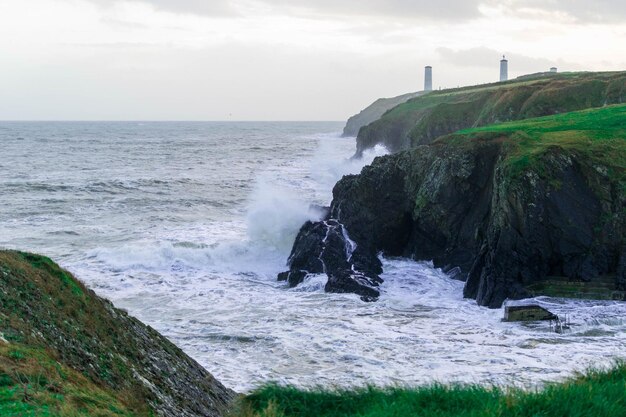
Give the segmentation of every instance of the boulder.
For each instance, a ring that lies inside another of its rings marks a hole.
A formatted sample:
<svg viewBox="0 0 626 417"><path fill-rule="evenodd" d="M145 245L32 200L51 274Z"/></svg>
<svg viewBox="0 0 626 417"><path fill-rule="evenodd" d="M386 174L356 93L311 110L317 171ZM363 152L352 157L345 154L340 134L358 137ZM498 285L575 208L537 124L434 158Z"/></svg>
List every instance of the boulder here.
<svg viewBox="0 0 626 417"><path fill-rule="evenodd" d="M287 281L290 287L298 286L309 274L327 274L328 281L325 287L326 292L343 293L354 293L360 295L364 301L375 301L380 295L378 287L382 281L379 275L382 271L382 265L375 253L368 251L351 240L344 226L335 219L328 218L322 221L305 223L298 234L288 261L289 270L278 275L278 280Z"/></svg>
<svg viewBox="0 0 626 417"><path fill-rule="evenodd" d="M535 305L522 305L520 306L506 306L503 321L510 322L517 322L538 321L557 320L559 316L557 316L541 306Z"/></svg>

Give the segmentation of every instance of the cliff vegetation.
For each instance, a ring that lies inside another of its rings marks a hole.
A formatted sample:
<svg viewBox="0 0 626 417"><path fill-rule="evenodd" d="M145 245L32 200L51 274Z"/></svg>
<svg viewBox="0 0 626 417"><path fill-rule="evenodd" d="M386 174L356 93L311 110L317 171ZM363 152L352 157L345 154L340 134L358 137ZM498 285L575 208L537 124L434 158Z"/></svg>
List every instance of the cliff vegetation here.
<svg viewBox="0 0 626 417"><path fill-rule="evenodd" d="M605 72L601 73L564 73L537 78L512 80L508 82L438 91L414 98L387 111L382 117L362 128L357 136L357 156L365 150L378 144L385 145L391 152L395 152L430 143L441 136L449 134L458 130L524 119L551 115L598 107L626 102L626 72Z"/></svg>
<svg viewBox="0 0 626 417"><path fill-rule="evenodd" d="M414 93L410 93L391 98L380 98L357 114L349 118L343 131L343 137L350 137L357 136L361 128L379 119L384 113L400 104L404 103L410 99L424 94L424 92L418 92Z"/></svg>
<svg viewBox="0 0 626 417"><path fill-rule="evenodd" d="M71 275L46 257L14 251L0 251L0 415L5 416L221 416L235 395L219 383L203 368L157 332L97 296Z"/></svg>

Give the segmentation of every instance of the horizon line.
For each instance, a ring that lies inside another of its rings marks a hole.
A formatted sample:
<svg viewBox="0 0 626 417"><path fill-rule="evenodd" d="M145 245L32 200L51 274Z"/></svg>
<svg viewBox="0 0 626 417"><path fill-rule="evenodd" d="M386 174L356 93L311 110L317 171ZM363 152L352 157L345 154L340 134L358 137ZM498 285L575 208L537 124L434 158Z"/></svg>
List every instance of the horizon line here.
<svg viewBox="0 0 626 417"><path fill-rule="evenodd" d="M0 119L0 123L345 123L347 120L261 120L202 120L182 119L178 120L174 119L162 120L157 120L125 119L74 119L76 120L68 119Z"/></svg>

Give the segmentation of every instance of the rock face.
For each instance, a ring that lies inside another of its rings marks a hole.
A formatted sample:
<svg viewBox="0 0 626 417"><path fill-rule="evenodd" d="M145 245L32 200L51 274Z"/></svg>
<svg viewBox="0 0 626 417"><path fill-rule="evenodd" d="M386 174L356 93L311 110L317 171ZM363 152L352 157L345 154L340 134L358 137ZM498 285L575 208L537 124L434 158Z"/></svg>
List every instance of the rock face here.
<svg viewBox="0 0 626 417"><path fill-rule="evenodd" d="M226 388L202 367L159 333L100 298L47 258L30 254L0 250L0 332L2 339L15 348L42 349L59 363L105 390L133 415L156 415L178 417L207 416L221 416L225 414L235 393ZM63 393L64 388L62 384L54 389ZM86 397L84 401L98 401Z"/></svg>
<svg viewBox="0 0 626 417"><path fill-rule="evenodd" d="M357 143L357 156L361 155L364 150L381 144L392 152L396 152L429 143L441 136L463 129L522 119L563 113L612 104L626 103L626 72L610 73L551 74L543 78L527 80L523 79L501 84L493 84L432 92L393 107L378 119L366 125L358 132Z"/></svg>
<svg viewBox="0 0 626 417"><path fill-rule="evenodd" d="M505 315L503 321L509 322L522 321L539 321L558 320L557 316L541 306L535 305L528 305L524 306L505 306Z"/></svg>
<svg viewBox="0 0 626 417"><path fill-rule="evenodd" d="M435 266L452 271L467 281L464 294L485 306L500 307L506 298L517 299L529 296L528 286L551 276L564 277L572 281L592 281L611 277L616 286L625 286L624 270L626 227L626 198L623 166L610 153L624 153L625 139L591 142L579 132L570 132L574 140L544 144L541 139L524 139L521 145L517 130L510 132L451 136L412 150L378 158L359 175L347 176L335 185L330 213L325 222L306 224L296 241L290 262L292 275L302 271L326 272L331 276L334 272L316 263L320 249L324 247L325 225L331 222L346 231L364 256L359 264L369 265L380 251L390 256L400 256L433 261ZM626 119L626 106L583 114L585 118L600 126L603 114L613 112L606 126ZM547 119L545 125L556 131L546 135L564 135ZM341 280L344 276L336 273L331 280ZM310 260L313 265L302 263L302 259ZM336 243L343 250L344 241ZM351 268L359 271L358 264Z"/></svg>
<svg viewBox="0 0 626 417"><path fill-rule="evenodd" d="M384 113L400 104L404 103L413 98L424 94L424 92L417 92L415 93L410 93L392 98L382 98L377 100L358 114L351 117L344 128L343 133L343 137L356 137L361 128L379 119Z"/></svg>
<svg viewBox="0 0 626 417"><path fill-rule="evenodd" d="M573 281L591 282L605 275L614 275L617 281L618 263L624 252L625 221L624 210L626 197L623 191L623 184L599 172L578 154L553 149L543 157L550 181L542 180L536 172L526 172L525 179L507 189L503 187L496 188L493 198L498 211L494 212L481 248L469 274L465 292L466 297L476 298L480 304L496 307L507 297L518 298L528 295L524 287L548 276L564 276Z"/></svg>
<svg viewBox="0 0 626 417"><path fill-rule="evenodd" d="M326 220L314 223L308 222L301 228L288 261L290 270L279 275L279 280L288 281L290 287L294 287L303 282L308 274L327 274L329 279L325 287L326 292L341 293L357 293L364 301L372 301L378 298L379 294L377 287L382 281L378 275L382 272L382 266L375 252L368 251L365 246L360 246L350 239L344 226L328 216Z"/></svg>

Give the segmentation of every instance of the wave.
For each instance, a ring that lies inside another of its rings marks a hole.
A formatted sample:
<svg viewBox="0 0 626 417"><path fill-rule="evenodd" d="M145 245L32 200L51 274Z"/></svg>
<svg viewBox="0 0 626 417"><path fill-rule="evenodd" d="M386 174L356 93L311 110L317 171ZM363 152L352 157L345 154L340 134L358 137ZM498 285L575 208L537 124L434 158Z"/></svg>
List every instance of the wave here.
<svg viewBox="0 0 626 417"><path fill-rule="evenodd" d="M294 181L293 176L283 168L274 171L270 170L257 175L252 192L249 198L244 219L206 225L202 232L179 230L171 234L113 248L109 247L95 249L87 254L90 259L105 264L110 269L118 272L143 270L154 272L169 272L183 269L235 273L254 270L255 275L275 279L275 275L284 269L287 258L300 227L307 221L316 221L323 217L325 210L318 205L310 203L311 190L327 203L330 199L332 186L344 175L358 172L377 157L387 153L386 149L380 146L366 152L361 159L347 158L337 153L336 137L326 135L317 138L319 146L314 158L298 161L287 169L304 169L308 174L303 181ZM153 180L149 182L129 181L125 182L113 181L94 183L94 187L118 187L164 185L167 181ZM309 188L306 193L301 191L304 187ZM318 288L320 283L311 286Z"/></svg>
<svg viewBox="0 0 626 417"><path fill-rule="evenodd" d="M187 178L170 179L166 180L150 178L141 178L132 180L122 179L115 179L103 181L90 181L83 183L72 183L36 182L32 181L22 182L9 182L2 184L2 188L9 192L16 191L60 193L70 193L85 192L98 193L121 194L131 191L161 189L167 187L182 185L189 185L194 186L203 185L199 181Z"/></svg>
<svg viewBox="0 0 626 417"><path fill-rule="evenodd" d="M379 146L364 153L361 159L349 158L338 155L332 141L338 139L321 139L319 147L313 158L308 164L309 177L312 181L308 186L314 189L321 198L312 202L302 196L310 193L303 193L300 188L308 185L299 183L290 183L284 177L283 172L279 177L274 173L264 173L257 178L247 211L247 223L249 240L254 244L261 245L271 251L280 251L286 256L291 247L300 228L306 221L318 221L324 216L325 211L320 205L329 204L332 188L342 176L360 172L364 166L371 164L376 157L389 153L384 147Z"/></svg>

